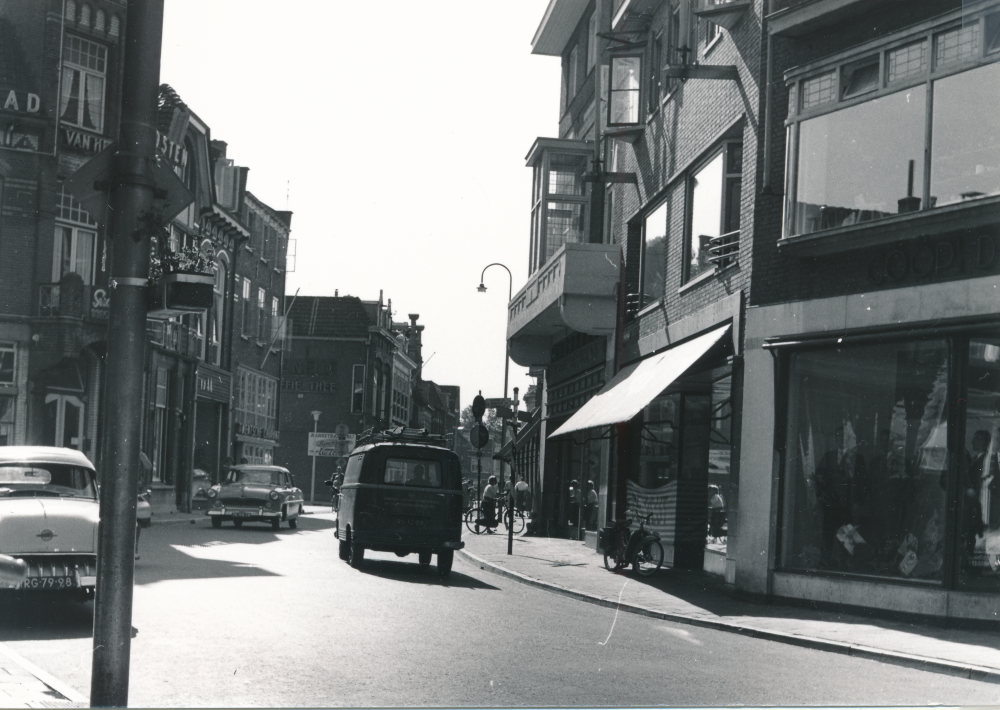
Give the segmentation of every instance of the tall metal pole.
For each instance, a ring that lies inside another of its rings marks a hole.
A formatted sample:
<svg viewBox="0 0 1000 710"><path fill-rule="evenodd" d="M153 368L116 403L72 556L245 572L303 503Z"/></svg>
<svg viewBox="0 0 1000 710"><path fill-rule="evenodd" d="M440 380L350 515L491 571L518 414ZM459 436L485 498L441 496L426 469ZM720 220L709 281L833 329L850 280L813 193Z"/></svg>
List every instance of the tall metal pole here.
<svg viewBox="0 0 1000 710"><path fill-rule="evenodd" d="M314 446L312 458L312 468L310 492L310 502L315 505L315 493L316 471L316 464L315 441L314 439ZM318 420L321 414L321 411L312 411L311 414L314 419L314 434L318 432Z"/></svg>
<svg viewBox="0 0 1000 710"><path fill-rule="evenodd" d="M512 299L512 275L509 269L504 265L500 263L492 263L483 268L481 275L481 282L478 291L482 292L486 291L483 278L487 269L493 266L499 266L507 271L509 279L508 308L509 304ZM509 341L505 341L505 358L504 381L503 397L506 401L508 395L509 363L510 359L509 352ZM501 438L501 452L506 442L506 425L502 425ZM502 490L504 482L503 465L503 461L501 458L501 478L500 485Z"/></svg>
<svg viewBox="0 0 1000 710"><path fill-rule="evenodd" d="M518 393L518 388L515 387L513 404L511 408L512 414L512 425L513 429L512 436L511 463L511 483L508 495L508 514L510 517L508 528L508 547L507 554L512 556L513 546L514 506L515 497L514 492L514 482L516 447L516 442L518 423L517 415L519 406Z"/></svg>
<svg viewBox="0 0 1000 710"><path fill-rule="evenodd" d="M120 133L109 197L110 217L109 233L113 242L112 280L114 289L109 316L104 420L103 467L101 494L90 704L94 707L125 707L128 703L139 447L144 360L147 287L151 229L159 223L154 207L157 113L163 9L163 0L128 0Z"/></svg>

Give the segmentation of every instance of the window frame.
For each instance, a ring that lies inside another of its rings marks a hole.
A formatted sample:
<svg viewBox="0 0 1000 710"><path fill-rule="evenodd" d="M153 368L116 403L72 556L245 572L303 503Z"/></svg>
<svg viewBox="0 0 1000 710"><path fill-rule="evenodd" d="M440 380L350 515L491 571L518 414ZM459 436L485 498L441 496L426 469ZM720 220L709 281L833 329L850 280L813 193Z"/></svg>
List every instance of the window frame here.
<svg viewBox="0 0 1000 710"><path fill-rule="evenodd" d="M240 327L241 336L249 339L251 329L250 298L252 290L252 284L250 279L245 276L237 277L242 279L241 296L241 329Z"/></svg>
<svg viewBox="0 0 1000 710"><path fill-rule="evenodd" d="M366 365L362 364L354 364L352 368L351 407L351 412L355 414L364 414L365 376Z"/></svg>
<svg viewBox="0 0 1000 710"><path fill-rule="evenodd" d="M645 104L646 78L644 65L648 62L643 50L637 51L622 51L611 53L609 59L606 125L610 128L634 128L643 126L646 118ZM630 59L639 59L638 69L635 73L636 78L636 88L615 89L615 62ZM635 106L636 117L634 121L619 121L613 120L615 106L614 95L623 93L636 93Z"/></svg>
<svg viewBox="0 0 1000 710"><path fill-rule="evenodd" d="M719 199L719 236L741 230L741 215L736 215L736 229L727 231L726 226L732 223L733 217L728 199L731 185L739 185L742 189L742 156L739 172L729 170L733 150L737 148L742 151L743 139L729 138L718 142L699 160L689 168L684 179L685 201L683 259L681 287L687 286L723 268L731 262L706 268L702 273L691 275L691 253L693 237L693 223L694 177L721 155L722 163L722 181ZM737 201L737 205L741 211L741 201Z"/></svg>
<svg viewBox="0 0 1000 710"><path fill-rule="evenodd" d="M62 59L60 67L60 83L64 84L67 79L66 72L80 72L80 96L72 97L64 93L59 98L59 122L102 135L105 131L108 84L109 46L71 33L66 33L63 38L62 49ZM103 72L70 60L68 56L67 45L74 40L92 45L103 52L103 56L98 59L104 63ZM91 75L101 78L101 93L96 117L92 115L100 124L95 128L84 126L86 78ZM77 119L73 121L64 117L71 100L77 100ZM71 91L72 84L69 89L62 87L61 92Z"/></svg>
<svg viewBox="0 0 1000 710"><path fill-rule="evenodd" d="M893 34L891 38L870 41L826 58L791 69L785 73L785 84L789 95L786 131L785 192L782 239L812 236L843 229L859 231L905 213L891 214L887 217L852 225L794 233L798 186L801 124L811 119L834 113L918 86L925 86L925 116L921 203L917 213L929 214L940 208L931 204L932 139L933 135L934 83L942 79L1000 62L1000 42L991 50L987 29L1000 23L1000 11L992 7L965 13L958 11L913 26L906 31ZM939 37L949 32L973 26L978 28L978 48L974 54L960 57L940 65L936 57ZM923 68L898 79L889 80L889 54L925 42ZM876 56L879 67L877 87L845 97L845 75L850 76L849 71L872 61ZM804 105L804 83L827 76L832 75L831 98L808 107ZM968 207L984 203L982 198L942 206L962 205Z"/></svg>

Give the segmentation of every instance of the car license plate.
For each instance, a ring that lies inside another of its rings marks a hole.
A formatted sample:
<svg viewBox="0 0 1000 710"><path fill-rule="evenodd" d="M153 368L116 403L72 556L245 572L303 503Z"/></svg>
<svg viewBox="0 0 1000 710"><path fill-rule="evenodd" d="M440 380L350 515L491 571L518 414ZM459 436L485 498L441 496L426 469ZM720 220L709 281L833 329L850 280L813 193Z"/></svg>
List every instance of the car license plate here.
<svg viewBox="0 0 1000 710"><path fill-rule="evenodd" d="M77 581L75 576L58 576L56 577L30 577L21 582L16 588L21 589L44 590L53 590L68 589L77 587Z"/></svg>
<svg viewBox="0 0 1000 710"><path fill-rule="evenodd" d="M230 514L234 517L252 517L253 513L245 511L234 511Z"/></svg>

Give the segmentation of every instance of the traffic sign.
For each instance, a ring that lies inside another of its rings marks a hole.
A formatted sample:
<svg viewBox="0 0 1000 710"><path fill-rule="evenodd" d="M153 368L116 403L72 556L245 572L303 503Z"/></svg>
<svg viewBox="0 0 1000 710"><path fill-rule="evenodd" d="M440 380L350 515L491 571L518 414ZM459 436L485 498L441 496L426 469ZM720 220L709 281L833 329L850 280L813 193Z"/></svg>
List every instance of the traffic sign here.
<svg viewBox="0 0 1000 710"><path fill-rule="evenodd" d="M470 442L476 449L481 449L489 442L489 431L485 425L477 424L470 431Z"/></svg>
<svg viewBox="0 0 1000 710"><path fill-rule="evenodd" d="M486 400L481 395L477 395L473 400L471 407L472 407L472 414L476 421L480 421L485 413L486 406Z"/></svg>
<svg viewBox="0 0 1000 710"><path fill-rule="evenodd" d="M484 400L486 409L487 408L495 409L503 407L511 407L513 403L510 398L488 398Z"/></svg>

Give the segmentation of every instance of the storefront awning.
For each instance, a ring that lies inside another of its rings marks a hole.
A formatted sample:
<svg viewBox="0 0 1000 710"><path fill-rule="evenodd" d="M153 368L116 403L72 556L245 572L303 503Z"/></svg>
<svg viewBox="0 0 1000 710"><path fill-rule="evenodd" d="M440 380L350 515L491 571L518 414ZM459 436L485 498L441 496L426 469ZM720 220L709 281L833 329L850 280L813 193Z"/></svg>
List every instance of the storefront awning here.
<svg viewBox="0 0 1000 710"><path fill-rule="evenodd" d="M628 421L672 383L682 375L727 334L731 327L727 325L624 368L619 373L560 427L551 434L549 438L597 426L604 426Z"/></svg>

